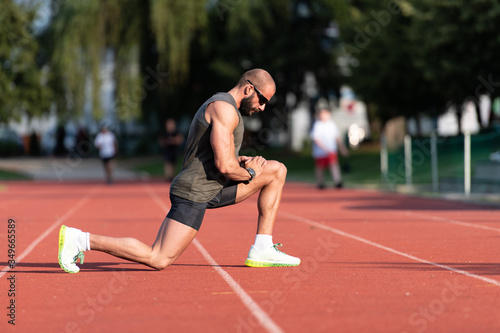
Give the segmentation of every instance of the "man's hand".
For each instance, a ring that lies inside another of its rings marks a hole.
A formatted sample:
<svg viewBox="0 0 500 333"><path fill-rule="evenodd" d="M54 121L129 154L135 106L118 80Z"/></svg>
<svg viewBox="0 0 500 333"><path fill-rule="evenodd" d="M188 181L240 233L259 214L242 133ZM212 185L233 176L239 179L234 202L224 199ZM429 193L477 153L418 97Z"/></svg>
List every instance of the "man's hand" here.
<svg viewBox="0 0 500 333"><path fill-rule="evenodd" d="M245 167L245 162L253 158L249 156L238 156L238 161L241 167Z"/></svg>
<svg viewBox="0 0 500 333"><path fill-rule="evenodd" d="M262 172L267 162L268 161L261 156L251 157L241 156L240 159L240 163L244 161L244 168L252 168L255 172L256 173L256 177L260 175Z"/></svg>

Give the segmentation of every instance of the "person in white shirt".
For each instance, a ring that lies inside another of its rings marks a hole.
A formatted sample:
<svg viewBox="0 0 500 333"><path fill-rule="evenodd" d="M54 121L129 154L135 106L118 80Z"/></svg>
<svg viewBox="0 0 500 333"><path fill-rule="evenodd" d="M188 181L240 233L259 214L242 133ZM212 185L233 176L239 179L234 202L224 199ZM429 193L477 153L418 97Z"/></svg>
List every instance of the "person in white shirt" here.
<svg viewBox="0 0 500 333"><path fill-rule="evenodd" d="M312 154L315 161L315 173L318 189L325 189L324 176L324 169L328 167L329 169L336 188L342 188L342 178L338 160L338 151L339 149L343 156L348 156L349 152L341 140L340 133L335 123L330 119L331 115L329 110L326 109L322 109L318 111L317 119L314 123L310 136L313 144Z"/></svg>
<svg viewBox="0 0 500 333"><path fill-rule="evenodd" d="M101 130L96 137L94 143L99 151L99 156L103 163L105 171L106 181L108 184L112 184L112 160L116 155L118 147L117 141L115 136L105 125L101 127Z"/></svg>

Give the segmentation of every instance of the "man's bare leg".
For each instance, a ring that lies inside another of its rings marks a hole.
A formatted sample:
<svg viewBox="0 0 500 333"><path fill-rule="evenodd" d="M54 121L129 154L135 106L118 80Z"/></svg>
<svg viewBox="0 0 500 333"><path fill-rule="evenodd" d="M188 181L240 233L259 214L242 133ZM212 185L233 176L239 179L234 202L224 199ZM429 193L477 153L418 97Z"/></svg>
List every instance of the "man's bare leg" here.
<svg viewBox="0 0 500 333"><path fill-rule="evenodd" d="M262 173L251 182L247 184L241 182L238 186L236 200L236 204L246 199L260 190L258 201L258 210L259 214L258 221L257 233L271 235L281 199L283 187L285 183L287 171L286 167L281 163L277 161L267 161L267 162Z"/></svg>
<svg viewBox="0 0 500 333"><path fill-rule="evenodd" d="M103 236L91 234L89 238L91 249L107 253L117 257L147 265L158 270L166 268L180 256L196 236L197 230L174 220L166 218L162 223L155 242L152 246L147 245L136 239L128 237L122 238ZM238 185L236 203L241 202L259 191L258 206L259 215L258 220L257 234L271 235L281 199L282 191L286 177L286 166L276 161L269 161L266 165L263 172L251 183ZM298 260L293 266L301 262Z"/></svg>
<svg viewBox="0 0 500 333"><path fill-rule="evenodd" d="M119 238L90 234L90 245L91 249L107 253L120 258L144 264L153 268L160 270L165 268L174 262L190 244L197 234L197 230L174 220L166 218L163 222L158 233L155 243L151 246L147 245L136 239L128 237L124 238Z"/></svg>
<svg viewBox="0 0 500 333"><path fill-rule="evenodd" d="M255 242L251 247L245 262L246 266L257 267L290 266L296 266L300 264L300 259L286 254L277 249L277 244L273 244L272 237L273 228L281 199L283 188L286 178L287 169L284 165L276 161L267 161L262 173L251 182L247 184L239 184L237 190L236 203L241 202L255 193L260 190L257 206L258 206L258 220L257 233Z"/></svg>

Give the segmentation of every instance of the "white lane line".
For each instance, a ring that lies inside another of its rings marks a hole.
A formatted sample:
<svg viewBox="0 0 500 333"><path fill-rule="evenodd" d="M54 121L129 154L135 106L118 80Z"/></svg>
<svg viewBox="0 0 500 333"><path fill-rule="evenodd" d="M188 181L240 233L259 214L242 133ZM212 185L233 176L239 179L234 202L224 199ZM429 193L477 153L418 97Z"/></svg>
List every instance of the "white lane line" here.
<svg viewBox="0 0 500 333"><path fill-rule="evenodd" d="M285 216L288 218L307 224L317 227L360 242L382 249L387 251L407 258L416 261L437 267L447 270L489 283L500 287L500 281L478 275L465 271L448 266L432 262L388 247L371 241L337 229L325 225L296 215L284 212L280 212L278 213Z"/></svg>
<svg viewBox="0 0 500 333"><path fill-rule="evenodd" d="M409 211L404 213L407 215L412 215L424 218L433 220L434 221L448 223L462 226L467 227L480 229L493 231L500 232L500 228L495 228L482 225L469 223L457 220L451 219L435 216L427 215L419 213Z"/></svg>
<svg viewBox="0 0 500 333"><path fill-rule="evenodd" d="M193 239L193 243L203 256L205 259L230 287L240 299L245 306L266 330L267 332L278 333L284 332L251 297L246 292L226 271L221 268L218 264L211 256L197 239ZM151 187L145 186L147 192L165 213L170 209L167 206L158 196Z"/></svg>
<svg viewBox="0 0 500 333"><path fill-rule="evenodd" d="M196 238L193 242L194 244L204 257L209 263L219 274L241 300L247 308L266 330L268 332L283 332L283 330L268 316L266 312L262 310L259 306L245 291L228 273L221 268L218 264L210 255L200 243Z"/></svg>
<svg viewBox="0 0 500 333"><path fill-rule="evenodd" d="M16 265L20 262L28 255L32 252L35 247L49 235L52 231L58 227L68 218L72 215L88 201L91 195L93 195L97 187L95 187L81 199L66 212L63 216L58 219L42 234L29 245L20 255L15 257ZM6 273L11 270L10 266L5 266L0 273L0 278Z"/></svg>

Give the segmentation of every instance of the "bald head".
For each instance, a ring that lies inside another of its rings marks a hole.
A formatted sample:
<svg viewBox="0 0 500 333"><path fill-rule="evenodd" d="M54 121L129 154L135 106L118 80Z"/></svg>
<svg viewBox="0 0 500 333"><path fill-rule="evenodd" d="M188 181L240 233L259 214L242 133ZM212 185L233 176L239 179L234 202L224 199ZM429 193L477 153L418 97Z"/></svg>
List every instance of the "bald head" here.
<svg viewBox="0 0 500 333"><path fill-rule="evenodd" d="M251 115L256 112L262 112L268 103L274 95L276 91L276 86L274 80L268 72L262 69L253 69L244 73L241 77L238 82L228 93L234 97L237 107L242 115Z"/></svg>
<svg viewBox="0 0 500 333"><path fill-rule="evenodd" d="M238 86L241 87L248 84L248 80L252 82L259 90L266 90L272 92L273 95L276 90L276 88L274 80L268 72L262 69L253 69L248 71L244 73L238 82Z"/></svg>

